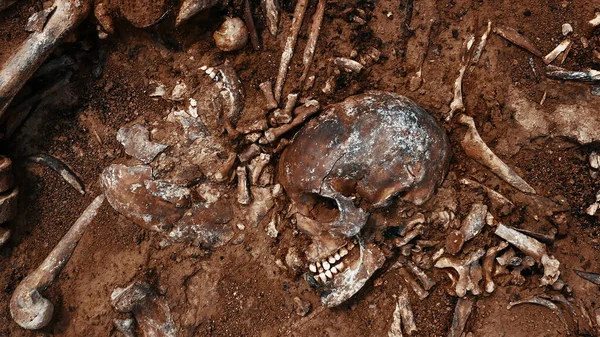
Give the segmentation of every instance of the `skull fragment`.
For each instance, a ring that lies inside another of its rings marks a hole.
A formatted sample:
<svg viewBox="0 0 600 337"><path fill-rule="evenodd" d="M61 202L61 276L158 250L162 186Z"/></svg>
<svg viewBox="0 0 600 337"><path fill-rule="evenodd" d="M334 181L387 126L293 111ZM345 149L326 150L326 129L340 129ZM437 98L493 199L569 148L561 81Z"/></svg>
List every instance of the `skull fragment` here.
<svg viewBox="0 0 600 337"><path fill-rule="evenodd" d="M402 96L386 92L373 91L353 96L340 103L330 106L318 117L307 123L283 153L279 165L279 180L294 205L298 227L312 237L312 243L305 252L316 281L329 286L322 296L322 301L326 306L333 307L353 296L385 261L383 255L376 246L365 244L359 235L372 211L390 204L395 195L416 205L421 205L433 195L445 176L449 164L450 152L447 136L430 115L415 103ZM357 242L358 253L351 253ZM328 203L335 207L322 207Z"/></svg>

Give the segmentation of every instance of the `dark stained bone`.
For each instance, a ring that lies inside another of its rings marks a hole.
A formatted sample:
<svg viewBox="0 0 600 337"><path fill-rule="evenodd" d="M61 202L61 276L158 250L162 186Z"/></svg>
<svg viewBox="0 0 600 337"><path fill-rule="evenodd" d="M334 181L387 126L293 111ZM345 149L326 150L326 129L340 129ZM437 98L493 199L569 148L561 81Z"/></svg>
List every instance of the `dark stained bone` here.
<svg viewBox="0 0 600 337"><path fill-rule="evenodd" d="M471 313L473 307L474 301L469 298L459 298L456 305L452 322L451 328L448 337L460 337L463 333L468 319Z"/></svg>
<svg viewBox="0 0 600 337"><path fill-rule="evenodd" d="M162 296L157 295L149 284L145 282L136 282L125 288L116 288L111 295L111 301L114 308L120 312L126 313L129 312L133 313L136 320L145 337L177 337L177 328L173 320L167 300Z"/></svg>
<svg viewBox="0 0 600 337"><path fill-rule="evenodd" d="M19 284L12 295L10 303L10 313L15 322L25 329L40 329L46 326L52 318L54 309L53 304L47 299L42 296L40 292L44 290L51 285L70 258L89 224L90 224L97 214L100 207L105 199L104 195L100 195L89 205L38 268L25 277Z"/></svg>
<svg viewBox="0 0 600 337"><path fill-rule="evenodd" d="M176 26L180 25L195 15L204 10L212 7L218 4L224 2L221 0L184 0L181 6L176 19Z"/></svg>
<svg viewBox="0 0 600 337"><path fill-rule="evenodd" d="M84 195L85 193L85 188L81 180L68 166L58 159L52 156L44 154L36 154L36 155L27 156L26 160L32 162L46 166L50 168L60 174L62 178L74 188L81 194Z"/></svg>
<svg viewBox="0 0 600 337"><path fill-rule="evenodd" d="M35 71L43 62L62 38L71 30L75 28L78 24L86 18L91 8L91 0L55 0L56 10L46 24L42 32L33 32L12 56L0 68L0 117L1 117L14 97Z"/></svg>
<svg viewBox="0 0 600 337"><path fill-rule="evenodd" d="M600 274L590 273L578 270L574 270L577 275L586 280L597 285L600 285Z"/></svg>

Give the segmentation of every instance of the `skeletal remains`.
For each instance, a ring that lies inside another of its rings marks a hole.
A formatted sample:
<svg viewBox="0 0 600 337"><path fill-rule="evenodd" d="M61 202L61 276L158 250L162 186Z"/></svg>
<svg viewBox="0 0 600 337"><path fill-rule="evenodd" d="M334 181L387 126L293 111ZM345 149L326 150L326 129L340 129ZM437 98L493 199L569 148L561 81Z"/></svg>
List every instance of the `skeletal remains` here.
<svg viewBox="0 0 600 337"><path fill-rule="evenodd" d="M235 236L230 221L240 214L256 223L273 209L266 231L272 239L278 236L277 225L285 215L293 218L298 228L313 240L305 250L307 281L321 291L321 301L325 307L336 307L356 294L386 261L386 255L364 230L370 215L392 204L421 206L434 197L449 168L451 149L446 133L424 109L404 96L384 91L368 91L325 107L313 99L302 99L297 92L282 94L308 1L298 0L274 85L268 80L258 85L274 118L246 126L237 126L245 107L245 91L233 66L227 61L217 66L200 66L197 71L215 83L218 112L213 119L217 132L201 120L202 112L185 83L178 83L170 97L171 101L190 102L187 110L172 108L161 129L137 124L122 126L116 136L130 158L124 163L110 165L99 177L104 194L94 200L41 265L20 282L10 301L12 319L25 329L38 329L48 325L53 313L53 304L41 295L67 263L83 233L106 198L113 208L143 228L164 233L167 244L186 241L213 248L227 244ZM525 283L522 271L537 264L543 268L541 286L560 286L560 263L547 251L548 236L503 225L494 219L487 205L476 202L460 226L450 229L444 246L439 248L439 241L415 240L427 230L430 221L460 222L453 213L426 218L422 213L407 223L393 243L400 255L392 267L420 299L425 299L436 282L425 272L432 267L446 271L453 283L450 293L459 297L449 336L462 336L474 303L468 292L475 296L495 291L494 276L509 269L515 285ZM6 111L14 96L63 36L84 20L93 5L88 1L57 0L53 8L36 15L31 36L0 70L0 117ZM448 121L458 112L457 122L467 128L461 143L466 154L518 190L531 195L537 192L484 144L472 117L466 116L461 84L468 69L478 64L493 26L490 21L474 50L475 35L465 38ZM146 336L176 336L178 331L165 296L157 294L147 282L135 282L125 288L117 288L110 297L117 312L132 312L138 325ZM214 36L217 47L225 51L240 50L250 38L256 51L260 46L247 0L244 20L228 17ZM0 224L15 216L17 189L14 185L9 158L0 157ZM573 41L566 39L542 59L548 65L546 75L553 79L599 82L597 70L574 72L550 65L561 53L565 59ZM400 287L389 336L402 336L402 326L408 335L418 332L406 287ZM302 59L303 69L299 87L310 87L310 71L327 1L319 0ZM27 159L56 169L81 194L86 193L82 183L64 164L42 154ZM180 25L200 11L225 3L219 0L185 1L179 11L175 25ZM510 27L496 26L493 32L539 57L543 56L531 41ZM100 38L115 32L111 17L118 11L100 2L94 6ZM461 184L485 191L491 201L512 209L514 204L500 193L476 181L462 177ZM262 0L268 32L277 35L280 11L275 0ZM487 224L501 240L495 246L473 249L467 243L486 230ZM360 73L368 63L337 56L331 63L349 72ZM293 206L287 214L276 214L273 199L280 197L282 187ZM551 308L565 322L562 312L549 299L534 297L509 304L535 303ZM237 186L236 204L220 199L219 191L233 181ZM249 143L242 152L222 154L227 145L242 138ZM133 320L113 320L116 327L126 335L133 334ZM159 22L166 12L157 2L157 16L133 25L145 27ZM578 276L599 285L598 275L576 270ZM0 246L8 240L10 232L0 226ZM281 139L306 122L291 139ZM430 256L421 250L434 247L439 249ZM599 15L588 23L594 27L600 25ZM151 96L167 98L163 88ZM599 200L587 212L595 215ZM276 170L272 159L281 154ZM527 256L520 258L510 244Z"/></svg>

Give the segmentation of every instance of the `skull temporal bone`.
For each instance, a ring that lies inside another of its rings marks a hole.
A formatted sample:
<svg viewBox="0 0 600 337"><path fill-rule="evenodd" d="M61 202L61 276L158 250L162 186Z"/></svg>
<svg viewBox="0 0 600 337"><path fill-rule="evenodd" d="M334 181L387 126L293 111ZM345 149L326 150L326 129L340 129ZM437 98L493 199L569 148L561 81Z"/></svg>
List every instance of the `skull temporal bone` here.
<svg viewBox="0 0 600 337"><path fill-rule="evenodd" d="M332 105L317 118L310 121L298 134L282 155L279 167L280 182L300 213L307 217L319 196L335 200L340 216L332 222L320 224L320 231L328 231L331 235L350 237L358 234L367 221L368 210L388 205L394 196L400 195L403 200L419 205L428 200L435 192L446 174L450 157L449 143L445 133L428 113L415 103L404 97L393 93L372 91L364 94L353 96L340 103ZM355 206L357 196L365 209Z"/></svg>

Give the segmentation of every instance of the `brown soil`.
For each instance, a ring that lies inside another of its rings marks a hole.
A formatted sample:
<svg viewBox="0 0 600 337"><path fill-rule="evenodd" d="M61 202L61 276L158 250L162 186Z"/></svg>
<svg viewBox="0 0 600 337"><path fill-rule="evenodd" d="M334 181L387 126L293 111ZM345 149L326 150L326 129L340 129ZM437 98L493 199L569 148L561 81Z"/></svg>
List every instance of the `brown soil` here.
<svg viewBox="0 0 600 337"><path fill-rule="evenodd" d="M224 13L242 16L241 1L233 1L231 7L202 14L175 30L174 22L177 6L158 24L146 29L137 29L123 19L117 19L117 34L98 41L92 16L49 57L53 59L68 54L76 60L71 83L39 105L2 151L14 159L21 196L19 217L9 224L15 234L0 254L0 336L118 336L111 319L127 317L113 310L109 300L112 290L138 280L148 281L166 296L181 336L385 336L389 328L401 279L395 272L380 271L353 299L335 309L322 309L317 292L284 262L291 247L302 252L308 241L284 215L279 226L279 238L273 239L265 234L266 221L242 231L237 228L238 218L231 221L237 235L244 234L243 242L213 249L180 243L161 248L162 234L143 230L105 204L55 283L42 293L56 305L52 324L38 332L25 331L11 320L8 308L9 298L21 279L38 266L87 205L101 191L97 176L111 163L124 161L127 156L115 137L119 127L135 121L160 123L175 103L148 97L159 81L170 91L179 79L195 77L199 67L230 61L241 78L246 94L246 120L263 112L263 99L258 83L275 79L296 1L284 3L279 35L275 38L269 34L258 1L251 1L263 48L256 52L249 43L242 51L227 53L216 50L212 36ZM600 4L585 0L457 1L329 1L313 67L316 77L315 86L301 96L316 98L323 106L372 88L400 93L421 104L444 126L450 137L454 155L449 174L439 195L424 207L424 213L441 205L455 205L457 218L462 219L476 200L491 205L482 192L459 185L459 178L469 177L497 190L515 203L515 209L507 215L492 207L495 217L513 226L542 231L557 227L557 240L547 249L561 261L562 280L568 285L561 292L573 301L578 316L570 316L568 307L560 306L567 315L570 335L598 336L594 310L600 307L598 287L576 276L574 269L600 273L598 218L584 214L598 189L598 174L591 174L587 157L594 147L560 137L545 137L517 142L511 140L521 132L505 107L508 86L514 86L538 103L547 88L553 88L544 105L548 110L557 104L578 104L570 95L563 95L560 87L588 87L544 79L542 59L533 57L541 79L536 80L528 61L532 55L492 33L479 66L466 74L463 88L467 115L473 116L482 138L539 193L537 198L520 193L465 155L460 145L464 127L443 121L452 99L452 87L459 68L461 47L468 32L480 36L488 21L516 28L546 53L562 40L561 25L567 21L574 27L574 45L564 67L577 69L592 65L591 51L597 41L585 25ZM465 331L478 336L566 336L568 330L550 310L537 306L523 305L507 311L508 302L538 293L558 294L538 287L540 273L537 268L521 287L507 282L492 294L479 295ZM420 336L447 336L457 298L447 294L452 285L446 273L434 268L426 271L438 282L423 302L411 293L411 302ZM23 29L29 15L42 8L39 1L22 0L0 14L0 65L27 36ZM382 57L357 75L341 73L331 95L321 91L333 70L329 61L334 57L349 57L354 50L363 55L375 47ZM52 170L22 161L25 155L46 152L66 162L85 183L87 194L82 197ZM316 1L311 0L283 93L290 93L302 71L301 58ZM376 223L397 224L405 213L398 203L376 215ZM499 243L489 226L476 239L466 245L465 252ZM422 86L416 92L408 89L415 63L425 51ZM426 28L429 18L433 20L429 44L411 46L411 40ZM296 315L293 297L310 301L313 307L307 318ZM120 10L132 21L144 22L144 4ZM430 224L423 238L444 241L447 233ZM406 7L412 5L413 32L407 29ZM197 84L199 91L214 86L208 79ZM585 50L579 39L583 36L590 39L591 47ZM384 270L392 264L398 252L391 251ZM588 311L594 324L581 315L580 307ZM150 7L148 16L157 16L158 5ZM357 14L367 21L364 25L352 20ZM23 89L32 92L43 79ZM286 200L272 212L288 209ZM235 182L227 187L235 195Z"/></svg>

